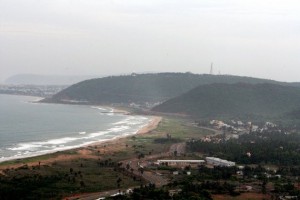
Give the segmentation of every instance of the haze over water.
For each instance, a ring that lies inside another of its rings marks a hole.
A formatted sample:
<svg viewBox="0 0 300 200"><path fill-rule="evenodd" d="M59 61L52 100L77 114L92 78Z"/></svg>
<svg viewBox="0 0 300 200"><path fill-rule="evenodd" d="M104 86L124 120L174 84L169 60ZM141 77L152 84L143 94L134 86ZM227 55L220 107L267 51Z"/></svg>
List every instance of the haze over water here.
<svg viewBox="0 0 300 200"><path fill-rule="evenodd" d="M76 105L44 104L29 102L36 101L36 97L15 96L5 95L0 95L0 161L32 156L56 151L68 149L89 144L94 142L112 139L116 137L133 134L150 121L150 118L142 116L132 116L112 113L111 109L107 108Z"/></svg>

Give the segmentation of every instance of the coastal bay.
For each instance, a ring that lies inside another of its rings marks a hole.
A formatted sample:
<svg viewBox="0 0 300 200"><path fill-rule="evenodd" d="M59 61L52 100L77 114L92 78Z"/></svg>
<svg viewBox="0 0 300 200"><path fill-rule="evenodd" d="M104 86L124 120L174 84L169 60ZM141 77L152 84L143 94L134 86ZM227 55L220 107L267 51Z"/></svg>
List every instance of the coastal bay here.
<svg viewBox="0 0 300 200"><path fill-rule="evenodd" d="M129 137L136 135L140 135L149 133L153 130L155 130L161 121L163 117L155 116L151 116L149 123L139 129L134 135L126 136L122 136L112 139L105 141L101 141L92 143L84 146L57 152L48 153L48 154L24 158L22 159L12 160L0 163L0 173L4 173L2 171L9 168L16 168L21 167L25 165L29 167L35 166L39 163L45 165L52 165L53 163L69 161L77 159L99 159L99 155L95 155L94 152L101 152L101 157L108 156L120 151L124 150L126 147L126 143Z"/></svg>
<svg viewBox="0 0 300 200"><path fill-rule="evenodd" d="M37 98L35 97L14 96L6 95L0 95L0 107L1 113L6 113L6 115L1 115L0 144L0 162L47 154L90 145L99 142L103 142L135 134L146 126L153 119L143 116L126 115L112 108L96 106L66 105L52 104L41 104L29 103Z"/></svg>

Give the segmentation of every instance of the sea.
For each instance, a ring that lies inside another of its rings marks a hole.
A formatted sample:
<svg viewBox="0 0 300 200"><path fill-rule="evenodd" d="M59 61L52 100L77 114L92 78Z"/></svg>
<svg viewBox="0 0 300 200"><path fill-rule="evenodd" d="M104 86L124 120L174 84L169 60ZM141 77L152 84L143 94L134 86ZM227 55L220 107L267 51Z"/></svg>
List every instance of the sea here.
<svg viewBox="0 0 300 200"><path fill-rule="evenodd" d="M111 108L97 106L77 105L55 104L37 103L37 97L8 95L0 94L0 162L50 153L88 145L96 142L105 141L124 136L136 134L138 130L149 123L151 119L151 117L128 115L117 113Z"/></svg>

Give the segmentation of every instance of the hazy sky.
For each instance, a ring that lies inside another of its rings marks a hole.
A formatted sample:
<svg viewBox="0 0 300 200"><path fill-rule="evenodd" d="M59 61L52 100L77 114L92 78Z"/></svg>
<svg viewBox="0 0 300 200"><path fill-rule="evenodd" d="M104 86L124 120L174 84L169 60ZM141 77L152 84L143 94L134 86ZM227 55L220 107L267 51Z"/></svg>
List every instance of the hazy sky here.
<svg viewBox="0 0 300 200"><path fill-rule="evenodd" d="M5 79L12 75L20 73L78 75L113 74L154 71L171 71L201 73L209 73L210 63L214 62L214 73L241 75L288 81L300 81L300 0L294 0L0 0L0 81Z"/></svg>

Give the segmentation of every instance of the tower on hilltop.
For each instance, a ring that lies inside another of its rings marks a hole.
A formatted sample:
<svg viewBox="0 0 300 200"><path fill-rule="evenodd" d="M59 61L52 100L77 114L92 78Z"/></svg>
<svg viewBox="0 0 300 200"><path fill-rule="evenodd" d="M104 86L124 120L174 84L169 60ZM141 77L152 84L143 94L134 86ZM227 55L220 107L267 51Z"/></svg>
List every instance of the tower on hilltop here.
<svg viewBox="0 0 300 200"><path fill-rule="evenodd" d="M211 63L210 71L210 75L213 75L213 63Z"/></svg>

